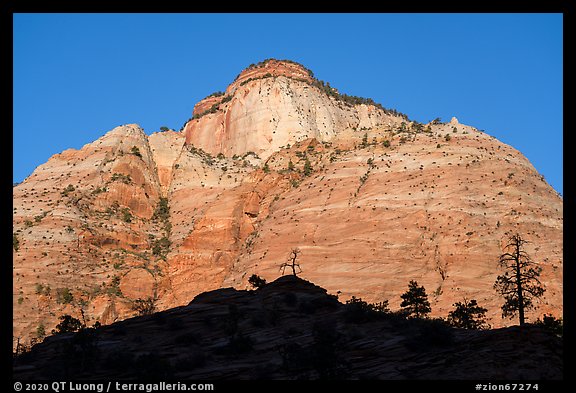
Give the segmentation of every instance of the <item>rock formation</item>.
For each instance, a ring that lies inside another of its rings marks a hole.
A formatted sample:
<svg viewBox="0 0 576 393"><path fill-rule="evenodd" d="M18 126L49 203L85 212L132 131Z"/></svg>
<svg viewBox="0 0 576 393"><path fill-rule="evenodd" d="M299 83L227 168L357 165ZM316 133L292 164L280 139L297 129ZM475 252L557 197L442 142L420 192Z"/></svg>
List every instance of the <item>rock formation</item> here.
<svg viewBox="0 0 576 393"><path fill-rule="evenodd" d="M67 149L36 169L25 181L14 187L13 334L24 343L36 336L41 325L49 333L63 313L106 324L135 315L134 304L137 299L152 299L159 310L185 305L201 292L225 287L248 288L247 278L255 273L270 281L280 276L279 267L298 246L301 275L344 299L356 296L371 302L389 300L392 309L399 308L400 298L410 280L417 280L429 293L434 316L446 316L454 302L472 298L488 310L489 321L495 328L516 323L500 318L502 301L491 288L500 270L497 262L507 235L518 231L530 242L527 251L543 269L541 280L546 290L537 310L526 314L530 322L545 313L562 316L563 201L521 153L486 134L456 121L421 124L369 100L347 96L314 78L310 71L294 62L270 60L248 67L224 92L210 96L195 106L193 115L180 132L168 131L146 135L138 125L121 125L79 150Z"/></svg>
<svg viewBox="0 0 576 393"><path fill-rule="evenodd" d="M531 383L563 379L562 340L548 331L536 326L512 327L490 330L471 330L450 328L432 320L405 319L395 315L371 312L355 304L344 305L314 284L292 276L284 276L256 291L242 291L226 288L201 294L187 305L150 315L137 317L97 329L54 335L14 360L14 380L66 379L70 374L81 380L184 380L325 379L402 380L523 380Z"/></svg>

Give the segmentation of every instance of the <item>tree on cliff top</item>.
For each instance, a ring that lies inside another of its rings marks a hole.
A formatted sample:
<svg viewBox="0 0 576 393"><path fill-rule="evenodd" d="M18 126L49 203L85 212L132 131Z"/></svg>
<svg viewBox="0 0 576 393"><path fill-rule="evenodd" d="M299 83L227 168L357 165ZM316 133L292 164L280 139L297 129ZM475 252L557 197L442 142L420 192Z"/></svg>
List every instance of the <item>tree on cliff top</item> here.
<svg viewBox="0 0 576 393"><path fill-rule="evenodd" d="M284 262L280 267L280 270L282 270L282 274L284 275L285 270L287 267L291 268L293 276L297 276L298 273L302 272L302 270L296 260L301 251L299 248L293 248L290 255L289 260L288 262ZM298 272L295 270L298 269Z"/></svg>

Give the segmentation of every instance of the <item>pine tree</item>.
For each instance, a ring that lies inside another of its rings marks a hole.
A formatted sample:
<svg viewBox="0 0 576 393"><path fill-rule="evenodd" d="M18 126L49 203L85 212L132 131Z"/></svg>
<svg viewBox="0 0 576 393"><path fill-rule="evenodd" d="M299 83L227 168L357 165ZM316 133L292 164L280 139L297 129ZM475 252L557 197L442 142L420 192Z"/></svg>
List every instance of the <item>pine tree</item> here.
<svg viewBox="0 0 576 393"><path fill-rule="evenodd" d="M534 308L533 300L541 297L545 290L539 280L539 277L542 269L533 262L529 255L524 251L524 245L529 242L524 240L518 233L510 237L499 260L500 266L506 269L505 273L497 277L494 288L498 293L504 297L505 302L502 306L502 317L508 317L512 319L518 312L520 325L525 325L525 311Z"/></svg>
<svg viewBox="0 0 576 393"><path fill-rule="evenodd" d="M63 315L59 317L60 322L52 332L52 334L62 333L75 332L81 329L83 326L80 320L69 315Z"/></svg>
<svg viewBox="0 0 576 393"><path fill-rule="evenodd" d="M472 329L476 329L489 328L489 326L486 322L485 315L487 309L480 307L475 299L469 301L465 298L463 302L454 303L455 310L448 313L448 323L452 326L459 328Z"/></svg>
<svg viewBox="0 0 576 393"><path fill-rule="evenodd" d="M403 310L407 315L409 317L421 318L424 317L431 312L430 304L427 298L427 295L423 286L418 286L417 282L412 279L409 283L409 287L408 291L401 295L402 300L401 306Z"/></svg>

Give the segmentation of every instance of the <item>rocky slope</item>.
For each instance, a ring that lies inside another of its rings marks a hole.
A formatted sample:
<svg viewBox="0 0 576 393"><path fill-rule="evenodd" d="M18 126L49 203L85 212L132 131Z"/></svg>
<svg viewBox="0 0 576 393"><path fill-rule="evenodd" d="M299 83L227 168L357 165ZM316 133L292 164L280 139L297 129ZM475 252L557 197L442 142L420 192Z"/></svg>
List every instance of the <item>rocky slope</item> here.
<svg viewBox="0 0 576 393"><path fill-rule="evenodd" d="M122 125L79 150L68 150L51 158L22 183L14 187L13 334L23 342L53 328L62 313L106 324L134 315L135 300L152 298L159 310L184 305L201 292L224 287L247 288L247 279L253 272L271 281L280 275L279 267L297 246L302 275L344 299L355 296L375 303L387 299L394 310L412 278L428 289L434 316L446 316L454 302L472 298L487 309L491 325L502 326L515 323L500 317L501 300L491 287L500 271L497 262L507 235L517 231L530 241L526 250L543 269L541 280L547 291L537 311L527 314L532 321L544 313L562 316L563 201L521 153L488 135L453 119L450 123L420 124L365 100L345 96L315 79L306 68L291 62L266 61L245 69L224 93L200 102L182 132L166 131L148 136L136 125Z"/></svg>
<svg viewBox="0 0 576 393"><path fill-rule="evenodd" d="M14 380L66 378L116 380L122 379L185 380L260 379L337 379L512 380L562 380L562 340L546 330L533 326L506 328L488 331L453 329L433 321L409 320L393 315L374 314L352 305L344 305L318 286L293 276L284 276L256 291L243 291L227 288L201 294L188 305L147 316L137 317L105 327L76 334L68 333L51 337L14 361Z"/></svg>

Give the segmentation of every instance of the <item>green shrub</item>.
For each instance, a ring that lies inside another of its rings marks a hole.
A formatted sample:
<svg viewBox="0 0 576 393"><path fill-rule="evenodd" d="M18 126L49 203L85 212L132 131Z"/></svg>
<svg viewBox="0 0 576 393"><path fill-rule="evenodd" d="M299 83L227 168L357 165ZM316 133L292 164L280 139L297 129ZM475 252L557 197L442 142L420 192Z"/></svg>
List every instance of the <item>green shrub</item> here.
<svg viewBox="0 0 576 393"><path fill-rule="evenodd" d="M127 223L131 223L133 218L129 208L122 208L120 212L121 212L121 220Z"/></svg>
<svg viewBox="0 0 576 393"><path fill-rule="evenodd" d="M308 158L306 158L303 171L304 175L304 176L308 176L312 173L313 169L310 162Z"/></svg>
<svg viewBox="0 0 576 393"><path fill-rule="evenodd" d="M20 242L18 238L17 234L13 233L13 247L14 251L18 251L19 250Z"/></svg>
<svg viewBox="0 0 576 393"><path fill-rule="evenodd" d="M165 258L167 254L169 251L171 245L171 241L165 236L161 238L156 240L152 243L152 251L153 255L158 256Z"/></svg>
<svg viewBox="0 0 576 393"><path fill-rule="evenodd" d="M122 293L119 286L120 284L120 277L118 276L114 276L111 281L111 282L106 289L106 293L110 295L113 295L121 297Z"/></svg>
<svg viewBox="0 0 576 393"><path fill-rule="evenodd" d="M36 337L40 339L44 338L46 335L45 327L42 322L37 328L36 331Z"/></svg>
<svg viewBox="0 0 576 393"><path fill-rule="evenodd" d="M364 148L368 146L368 136L366 132L363 136L360 147Z"/></svg>
<svg viewBox="0 0 576 393"><path fill-rule="evenodd" d="M169 219L170 215L170 211L168 202L168 198L162 197L160 197L159 201L155 210L153 214L152 219L156 220L160 220L164 221Z"/></svg>
<svg viewBox="0 0 576 393"><path fill-rule="evenodd" d="M142 155L138 147L137 146L133 146L131 149L131 154L132 154L138 157L142 158Z"/></svg>
<svg viewBox="0 0 576 393"><path fill-rule="evenodd" d="M61 193L62 196L66 196L71 192L75 191L75 187L73 185L69 184Z"/></svg>
<svg viewBox="0 0 576 393"><path fill-rule="evenodd" d="M39 295L42 294L44 294L45 288L43 284L39 283L37 283L35 293Z"/></svg>
<svg viewBox="0 0 576 393"><path fill-rule="evenodd" d="M56 299L58 303L63 304L68 304L72 302L73 300L73 296L69 288L57 288L56 291Z"/></svg>
<svg viewBox="0 0 576 393"><path fill-rule="evenodd" d="M36 223L40 223L43 218L45 218L48 213L49 212L43 212L43 213L34 217L34 219Z"/></svg>
<svg viewBox="0 0 576 393"><path fill-rule="evenodd" d="M130 175L126 175L119 173L113 173L111 180L113 182L115 181L119 181L125 184L131 184L132 182L131 176Z"/></svg>

